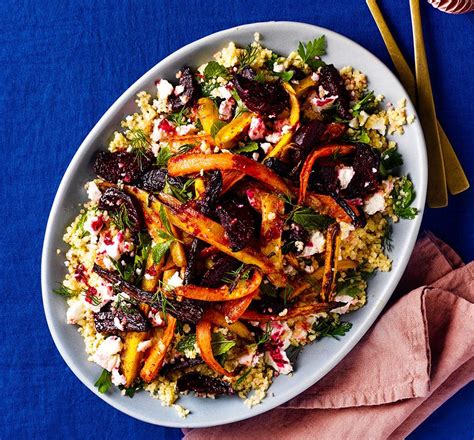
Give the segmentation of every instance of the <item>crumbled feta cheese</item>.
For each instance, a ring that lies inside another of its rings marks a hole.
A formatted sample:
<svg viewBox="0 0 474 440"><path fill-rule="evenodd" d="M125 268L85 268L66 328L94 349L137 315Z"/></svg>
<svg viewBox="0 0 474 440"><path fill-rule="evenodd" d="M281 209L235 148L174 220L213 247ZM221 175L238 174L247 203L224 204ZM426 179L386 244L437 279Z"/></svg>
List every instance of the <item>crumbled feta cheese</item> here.
<svg viewBox="0 0 474 440"><path fill-rule="evenodd" d="M319 112L323 110L325 110L333 106L333 105L338 98L338 96L336 95L327 96L320 98L317 94L313 94L312 97L309 97L309 103L311 104L312 108L315 112Z"/></svg>
<svg viewBox="0 0 474 440"><path fill-rule="evenodd" d="M302 252L305 246L304 247L304 242L300 241L295 241L295 243L294 244L296 248L298 253Z"/></svg>
<svg viewBox="0 0 474 440"><path fill-rule="evenodd" d="M362 110L357 118L358 125L362 126L366 123L368 118L369 118L369 114L363 110Z"/></svg>
<svg viewBox="0 0 474 440"><path fill-rule="evenodd" d="M126 383L126 379L124 375L120 373L118 368L114 368L112 371L111 378L112 383L116 386L125 385Z"/></svg>
<svg viewBox="0 0 474 440"><path fill-rule="evenodd" d="M114 326L120 331L124 331L124 327L118 316L117 315L114 319Z"/></svg>
<svg viewBox="0 0 474 440"><path fill-rule="evenodd" d="M287 323L275 321L271 323L271 327L270 340L271 340L270 349L265 351L265 359L267 364L281 374L289 374L293 369L291 364L286 354L285 350L289 347L292 334L292 332Z"/></svg>
<svg viewBox="0 0 474 440"><path fill-rule="evenodd" d="M188 134L195 133L197 130L194 124L186 124L188 125L183 125L176 127L176 133L181 136L187 135Z"/></svg>
<svg viewBox="0 0 474 440"><path fill-rule="evenodd" d="M318 74L315 72L313 72L311 76L311 78L314 82L318 82L319 80L319 74Z"/></svg>
<svg viewBox="0 0 474 440"><path fill-rule="evenodd" d="M185 89L183 85L178 85L175 87L174 94L177 96L184 92Z"/></svg>
<svg viewBox="0 0 474 440"><path fill-rule="evenodd" d="M168 289L173 289L177 287L179 287L183 285L183 280L180 276L178 271L176 271L168 280L166 284Z"/></svg>
<svg viewBox="0 0 474 440"><path fill-rule="evenodd" d="M148 314L148 318L149 318L151 322L153 327L160 327L164 326L165 322L162 317L160 311L156 311L150 310Z"/></svg>
<svg viewBox="0 0 474 440"><path fill-rule="evenodd" d="M218 109L219 117L220 120L227 121L232 118L233 111L233 107L235 103L235 101L232 97L221 102Z"/></svg>
<svg viewBox="0 0 474 440"><path fill-rule="evenodd" d="M101 198L102 194L95 182L91 181L86 185L87 193L89 200L96 202L97 201Z"/></svg>
<svg viewBox="0 0 474 440"><path fill-rule="evenodd" d="M252 158L254 161L258 161L259 159L259 154L260 153L256 152L252 154Z"/></svg>
<svg viewBox="0 0 474 440"><path fill-rule="evenodd" d="M152 344L152 340L150 339L148 340L146 340L139 343L137 347L137 352L145 352Z"/></svg>
<svg viewBox="0 0 474 440"><path fill-rule="evenodd" d="M355 117L350 120L348 126L354 129L360 128L359 127L359 122L357 117Z"/></svg>
<svg viewBox="0 0 474 440"><path fill-rule="evenodd" d="M355 172L352 166L343 166L338 169L338 181L339 179L341 189L346 189L351 181L355 174Z"/></svg>
<svg viewBox="0 0 474 440"><path fill-rule="evenodd" d="M262 143L261 142L260 146L266 155L269 151L272 146L270 143L266 142Z"/></svg>
<svg viewBox="0 0 474 440"><path fill-rule="evenodd" d="M372 215L385 209L385 200L383 192L379 191L367 199L364 204L364 210L368 215Z"/></svg>
<svg viewBox="0 0 474 440"><path fill-rule="evenodd" d="M130 251L132 244L124 240L124 235L122 231L120 231L113 237L106 235L100 239L101 240L98 251L98 254L105 254L114 260L118 260L124 252Z"/></svg>
<svg viewBox="0 0 474 440"><path fill-rule="evenodd" d="M332 313L344 314L350 311L352 308L357 307L363 305L364 302L365 301L357 297L353 297L349 295L337 295L334 299L334 301L339 302L344 304L344 305L331 310Z"/></svg>
<svg viewBox="0 0 474 440"><path fill-rule="evenodd" d="M157 81L156 85L157 89L157 98L159 98L153 102L155 106L159 112L168 112L168 98L173 92L173 87L171 83L164 79L160 79L162 80Z"/></svg>
<svg viewBox="0 0 474 440"><path fill-rule="evenodd" d="M266 131L266 127L264 122L262 118L257 117L253 117L250 124L249 128L248 135L251 140L255 140L262 139L265 137Z"/></svg>
<svg viewBox="0 0 474 440"><path fill-rule="evenodd" d="M281 139L282 135L282 133L280 132L275 132L265 136L265 140L270 143L275 144Z"/></svg>
<svg viewBox="0 0 474 440"><path fill-rule="evenodd" d="M274 220L276 218L276 214L273 212L269 212L267 216L268 220Z"/></svg>
<svg viewBox="0 0 474 440"><path fill-rule="evenodd" d="M106 370L111 371L115 368L118 368L120 364L120 353L122 349L122 343L121 339L117 336L110 336L103 340L99 347L92 357L92 360Z"/></svg>
<svg viewBox="0 0 474 440"><path fill-rule="evenodd" d="M77 301L71 302L66 314L67 322L69 324L75 324L79 321L84 317L85 310L85 306L83 302L79 299Z"/></svg>
<svg viewBox="0 0 474 440"><path fill-rule="evenodd" d="M308 257L313 255L317 253L322 253L325 248L325 243L326 241L324 235L320 231L316 230L317 231L313 231L308 242L306 244L301 255L303 257Z"/></svg>
<svg viewBox="0 0 474 440"><path fill-rule="evenodd" d="M276 62L273 66L273 71L279 73L283 72L284 70L284 65L282 64L278 64Z"/></svg>

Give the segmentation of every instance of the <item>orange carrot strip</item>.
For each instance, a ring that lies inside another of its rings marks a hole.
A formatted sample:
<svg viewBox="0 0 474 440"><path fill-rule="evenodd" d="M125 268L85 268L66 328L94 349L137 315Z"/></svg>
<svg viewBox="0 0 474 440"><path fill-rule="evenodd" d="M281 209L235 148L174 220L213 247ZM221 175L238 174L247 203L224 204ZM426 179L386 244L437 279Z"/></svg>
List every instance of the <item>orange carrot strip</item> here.
<svg viewBox="0 0 474 440"><path fill-rule="evenodd" d="M202 170L204 171L215 170L235 170L241 172L265 183L280 192L290 196L293 195L285 182L276 174L264 165L246 157L241 155L228 153L211 154L190 153L172 157L168 163L168 173L172 176L180 176L189 174L198 173Z"/></svg>
<svg viewBox="0 0 474 440"><path fill-rule="evenodd" d="M177 320L172 316L168 314L167 317L167 325L161 337L154 338L154 344L151 348L147 358L140 372L140 376L144 381L148 383L152 381L157 377L165 359L169 347L173 339Z"/></svg>
<svg viewBox="0 0 474 440"><path fill-rule="evenodd" d="M200 352L202 358L205 362L212 370L221 375L233 377L237 373L230 372L223 368L215 358L213 354L212 347L212 336L211 331L212 323L206 320L201 319L196 326L196 339Z"/></svg>

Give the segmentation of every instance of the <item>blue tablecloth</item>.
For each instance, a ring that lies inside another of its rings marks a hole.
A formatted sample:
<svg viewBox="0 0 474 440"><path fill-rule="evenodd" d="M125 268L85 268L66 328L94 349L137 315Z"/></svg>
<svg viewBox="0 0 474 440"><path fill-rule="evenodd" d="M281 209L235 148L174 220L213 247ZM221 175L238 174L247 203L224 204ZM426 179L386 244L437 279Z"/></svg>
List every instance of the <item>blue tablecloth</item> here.
<svg viewBox="0 0 474 440"><path fill-rule="evenodd" d="M61 177L78 146L99 118L127 87L162 58L185 44L210 33L243 23L272 20L289 20L309 22L330 28L351 38L366 47L391 66L388 55L364 2L351 0L327 1L305 0L286 2L281 0L228 2L209 0L176 2L172 1L32 1L4 0L0 4L0 120L2 137L0 169L1 215L0 279L2 300L0 334L0 438L111 438L181 438L181 431L152 426L135 420L111 408L87 390L68 369L53 344L43 314L40 292L40 252L48 213ZM473 119L473 82L474 14L450 17L423 4L422 11L434 93L439 117L451 139L470 178L474 182L474 156L471 130ZM468 261L474 258L474 196L472 190L450 200L448 209L427 210L423 224L449 243ZM413 433L411 438L472 439L474 431L474 386L468 386L444 405ZM408 2L392 1L381 2L397 39L409 60L413 59Z"/></svg>

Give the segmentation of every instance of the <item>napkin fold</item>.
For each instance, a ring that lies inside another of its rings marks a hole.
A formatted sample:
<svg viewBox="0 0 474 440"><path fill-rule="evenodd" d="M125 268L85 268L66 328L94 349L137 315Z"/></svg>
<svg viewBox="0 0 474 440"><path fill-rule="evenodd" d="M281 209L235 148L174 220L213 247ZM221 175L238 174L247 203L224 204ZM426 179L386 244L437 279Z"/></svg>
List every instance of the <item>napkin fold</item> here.
<svg viewBox="0 0 474 440"><path fill-rule="evenodd" d="M394 297L409 292L390 304L378 321L344 360L320 381L300 395L280 407L245 421L212 428L185 430L185 440L240 439L256 438L291 439L331 439L337 438L368 439L403 439L448 398L474 378L474 262L464 265L460 257L446 244L428 232L419 239Z"/></svg>

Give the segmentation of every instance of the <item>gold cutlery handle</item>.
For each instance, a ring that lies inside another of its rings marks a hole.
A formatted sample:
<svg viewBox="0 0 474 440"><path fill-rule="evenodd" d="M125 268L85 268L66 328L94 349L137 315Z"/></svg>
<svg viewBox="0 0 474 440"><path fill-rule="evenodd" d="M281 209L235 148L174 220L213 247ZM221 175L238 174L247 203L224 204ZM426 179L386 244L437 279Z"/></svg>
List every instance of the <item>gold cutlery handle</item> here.
<svg viewBox="0 0 474 440"><path fill-rule="evenodd" d="M399 77L413 103L416 104L416 81L412 71L404 57L389 28L378 5L376 0L366 0L367 4L386 46ZM449 192L454 195L467 190L470 186L461 164L450 142L439 121L437 121L439 134L441 145L445 168L447 184Z"/></svg>
<svg viewBox="0 0 474 440"><path fill-rule="evenodd" d="M444 164L436 121L436 117L428 66L423 38L421 18L419 0L410 0L410 8L412 20L415 57L417 91L419 115L424 132L428 155L428 187L427 196L428 206L435 208L447 206L447 190Z"/></svg>

